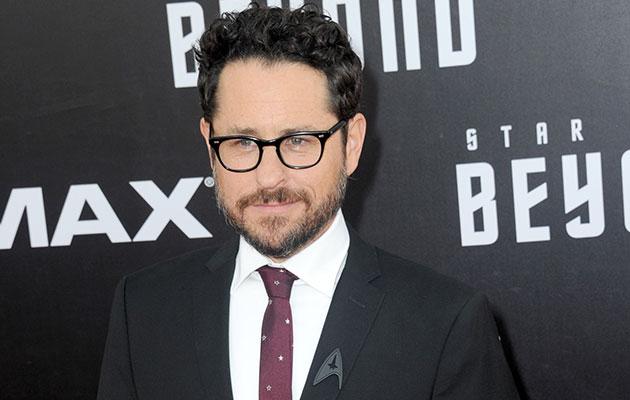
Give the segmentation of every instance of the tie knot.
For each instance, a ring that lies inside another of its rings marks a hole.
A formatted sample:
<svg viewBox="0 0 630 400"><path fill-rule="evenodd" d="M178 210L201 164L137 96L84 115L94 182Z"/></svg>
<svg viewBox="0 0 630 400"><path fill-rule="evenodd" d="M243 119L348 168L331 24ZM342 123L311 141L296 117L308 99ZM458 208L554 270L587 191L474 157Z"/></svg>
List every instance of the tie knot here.
<svg viewBox="0 0 630 400"><path fill-rule="evenodd" d="M257 269L264 283L267 293L269 297L275 297L287 299L290 297L291 290L293 282L298 278L287 270L283 268L275 268L267 266L264 266Z"/></svg>

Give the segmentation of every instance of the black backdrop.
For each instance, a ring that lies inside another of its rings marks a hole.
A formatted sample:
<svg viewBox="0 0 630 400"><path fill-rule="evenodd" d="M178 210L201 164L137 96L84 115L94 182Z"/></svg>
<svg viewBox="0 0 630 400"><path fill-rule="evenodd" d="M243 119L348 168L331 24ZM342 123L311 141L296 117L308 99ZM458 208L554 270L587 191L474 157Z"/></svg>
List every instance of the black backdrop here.
<svg viewBox="0 0 630 400"><path fill-rule="evenodd" d="M365 59L366 89L363 106L370 127L360 169L350 184L344 211L347 219L368 240L388 250L427 265L485 291L493 302L505 345L525 399L625 399L630 391L630 249L630 130L630 3L624 0L594 1L403 0L365 1L325 1L325 5L344 3L333 11ZM122 275L174 255L223 240L231 234L214 207L213 191L200 183L208 173L207 153L197 130L199 111L195 89L185 82L186 68L193 70L189 53L177 55L177 38L195 34L199 19L207 23L222 10L236 8L243 2L210 0L169 5L172 15L170 34L166 1L103 2L70 0L62 2L7 1L0 8L1 57L0 85L0 259L0 398L85 399L94 398L113 288ZM509 147L504 146L506 126L510 124Z"/></svg>

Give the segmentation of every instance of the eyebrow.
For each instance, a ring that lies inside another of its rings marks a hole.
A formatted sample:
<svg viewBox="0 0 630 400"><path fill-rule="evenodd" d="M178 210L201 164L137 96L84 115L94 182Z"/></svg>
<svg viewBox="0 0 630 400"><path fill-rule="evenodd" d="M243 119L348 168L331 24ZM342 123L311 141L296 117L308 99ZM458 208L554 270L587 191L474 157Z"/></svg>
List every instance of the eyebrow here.
<svg viewBox="0 0 630 400"><path fill-rule="evenodd" d="M224 135L244 135L249 136L260 137L259 131L254 128L246 127L233 126L229 128L224 132L220 132ZM287 128L280 131L278 137L284 136L295 132L310 131L320 131L312 125L301 125L293 127Z"/></svg>

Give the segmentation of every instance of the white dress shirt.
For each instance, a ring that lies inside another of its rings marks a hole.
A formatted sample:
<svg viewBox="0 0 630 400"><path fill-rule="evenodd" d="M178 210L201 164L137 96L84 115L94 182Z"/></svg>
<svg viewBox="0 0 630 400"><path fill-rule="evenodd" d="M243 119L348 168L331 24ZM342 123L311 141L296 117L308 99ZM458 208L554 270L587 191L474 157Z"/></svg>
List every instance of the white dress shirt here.
<svg viewBox="0 0 630 400"><path fill-rule="evenodd" d="M232 391L235 400L257 400L260 362L261 328L268 298L262 279L256 270L260 267L266 265L285 268L298 277L293 286L290 298L293 322L293 339L292 398L298 400L303 390L335 288L344 267L349 245L349 233L340 210L328 230L309 246L281 264L274 263L267 257L260 254L241 237L230 294L229 329L229 354Z"/></svg>

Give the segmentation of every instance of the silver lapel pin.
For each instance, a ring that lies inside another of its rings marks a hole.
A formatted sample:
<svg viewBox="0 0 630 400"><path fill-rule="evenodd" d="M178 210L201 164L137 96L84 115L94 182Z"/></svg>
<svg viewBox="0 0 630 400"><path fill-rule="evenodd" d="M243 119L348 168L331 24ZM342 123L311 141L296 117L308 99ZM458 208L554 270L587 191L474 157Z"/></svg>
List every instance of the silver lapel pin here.
<svg viewBox="0 0 630 400"><path fill-rule="evenodd" d="M338 385L340 390L343 379L343 374L342 359L340 349L336 348L326 359L321 366L318 371L313 382L313 386L318 384L329 376L336 375L338 379Z"/></svg>

